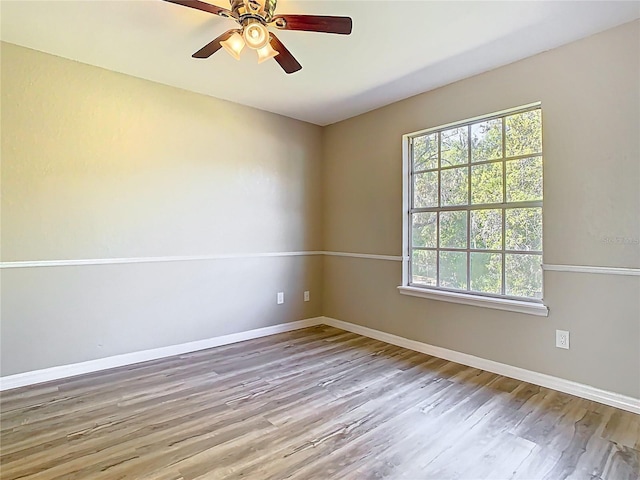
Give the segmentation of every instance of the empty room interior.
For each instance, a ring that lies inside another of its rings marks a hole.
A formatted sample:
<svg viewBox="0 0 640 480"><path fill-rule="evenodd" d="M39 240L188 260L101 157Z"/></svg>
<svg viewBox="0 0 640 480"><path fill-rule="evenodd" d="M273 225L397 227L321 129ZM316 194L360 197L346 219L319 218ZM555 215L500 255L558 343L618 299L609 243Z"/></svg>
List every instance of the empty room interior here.
<svg viewBox="0 0 640 480"><path fill-rule="evenodd" d="M208 0L34 1L0 0L1 180L0 479L387 479L640 480L640 1L398 1Z"/></svg>

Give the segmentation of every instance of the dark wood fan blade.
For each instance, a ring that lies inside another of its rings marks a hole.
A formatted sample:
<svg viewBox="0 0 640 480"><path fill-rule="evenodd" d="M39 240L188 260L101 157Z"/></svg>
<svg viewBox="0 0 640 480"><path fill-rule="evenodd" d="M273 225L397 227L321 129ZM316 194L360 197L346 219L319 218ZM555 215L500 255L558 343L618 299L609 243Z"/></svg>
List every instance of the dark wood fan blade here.
<svg viewBox="0 0 640 480"><path fill-rule="evenodd" d="M299 63L277 37L272 33L270 35L270 43L272 48L280 53L274 57L275 59L286 73L289 74L296 72L302 69L302 67Z"/></svg>
<svg viewBox="0 0 640 480"><path fill-rule="evenodd" d="M229 30L219 36L211 42L196 52L191 56L194 58L208 58L215 53L222 47L220 42L224 41L231 37L235 30Z"/></svg>
<svg viewBox="0 0 640 480"><path fill-rule="evenodd" d="M303 15L278 15L273 18L273 25L277 28L284 30L297 30L329 33L349 35L352 31L352 19L349 17L327 16Z"/></svg>
<svg viewBox="0 0 640 480"><path fill-rule="evenodd" d="M176 4L192 8L210 13L217 15L221 15L227 17L232 17L233 15L231 11L227 9L213 5L197 0L165 0L165 1Z"/></svg>

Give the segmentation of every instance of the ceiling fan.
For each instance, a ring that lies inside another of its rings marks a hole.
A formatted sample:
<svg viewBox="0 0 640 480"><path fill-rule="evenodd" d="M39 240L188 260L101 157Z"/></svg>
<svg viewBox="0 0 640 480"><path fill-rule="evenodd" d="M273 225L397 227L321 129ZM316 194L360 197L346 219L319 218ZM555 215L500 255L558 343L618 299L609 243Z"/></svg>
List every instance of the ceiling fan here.
<svg viewBox="0 0 640 480"><path fill-rule="evenodd" d="M222 47L235 58L239 60L241 52L245 45L258 52L258 64L273 57L288 75L303 68L273 32L268 31L267 27L271 27L281 30L295 30L330 33L348 35L352 30L352 19L348 17L308 15L275 15L277 0L230 0L231 6L230 10L198 0L164 0L171 3L185 6L234 20L242 27L238 29L232 29L222 34L193 54L192 58L208 58Z"/></svg>

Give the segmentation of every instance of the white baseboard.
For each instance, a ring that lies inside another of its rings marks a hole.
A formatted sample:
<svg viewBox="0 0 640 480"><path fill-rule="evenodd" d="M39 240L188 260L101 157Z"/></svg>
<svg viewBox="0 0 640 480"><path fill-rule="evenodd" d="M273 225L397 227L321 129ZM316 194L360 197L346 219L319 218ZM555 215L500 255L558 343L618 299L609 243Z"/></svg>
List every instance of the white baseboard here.
<svg viewBox="0 0 640 480"><path fill-rule="evenodd" d="M74 364L59 366L17 374L6 376L0 378L0 391L16 388L108 369L182 354L257 338L318 325L322 323L322 317L315 317L237 333L176 345L118 355Z"/></svg>
<svg viewBox="0 0 640 480"><path fill-rule="evenodd" d="M398 346L430 355L447 360L512 378L545 387L618 408L640 415L640 399L604 390L591 386L505 364L444 348L431 345L373 329L355 324L321 316L321 323Z"/></svg>
<svg viewBox="0 0 640 480"><path fill-rule="evenodd" d="M300 329L323 324L447 360L563 392L635 413L640 415L640 399L611 392L587 385L505 364L409 339L355 324L327 317L317 317L186 343L109 357L68 365L59 366L12 375L0 378L0 391L16 388L108 369L182 354Z"/></svg>

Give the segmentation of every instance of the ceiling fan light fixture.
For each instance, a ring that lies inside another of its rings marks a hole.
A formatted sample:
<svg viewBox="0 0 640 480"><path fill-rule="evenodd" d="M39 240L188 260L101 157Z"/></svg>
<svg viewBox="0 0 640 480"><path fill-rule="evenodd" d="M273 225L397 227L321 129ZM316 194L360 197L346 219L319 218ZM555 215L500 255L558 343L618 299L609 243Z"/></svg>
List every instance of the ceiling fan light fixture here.
<svg viewBox="0 0 640 480"><path fill-rule="evenodd" d="M248 47L257 50L265 47L269 42L269 34L265 25L256 21L246 25L243 33L244 41Z"/></svg>
<svg viewBox="0 0 640 480"><path fill-rule="evenodd" d="M245 45L243 38L238 32L234 32L229 39L223 41L219 44L233 57L237 60L240 60L240 54L243 49Z"/></svg>
<svg viewBox="0 0 640 480"><path fill-rule="evenodd" d="M219 7L208 2L210 0L165 0L165 1L234 20L238 26L221 34L192 55L193 58L202 59L208 58L223 48L232 56L238 60L245 45L257 52L259 64L273 57L286 74L291 74L300 70L302 66L274 33L270 33L267 27L272 27L281 30L316 32L345 35L351 34L353 23L351 17L321 15L290 14L284 15L275 15L277 0L229 0L231 9Z"/></svg>
<svg viewBox="0 0 640 480"><path fill-rule="evenodd" d="M257 50L258 56L258 62L259 64L278 55L280 53L274 49L269 42L265 46Z"/></svg>

